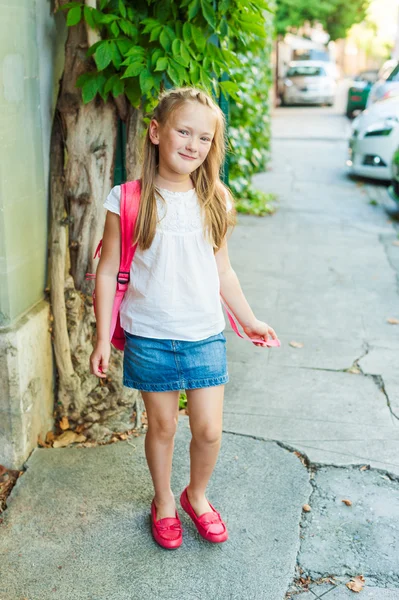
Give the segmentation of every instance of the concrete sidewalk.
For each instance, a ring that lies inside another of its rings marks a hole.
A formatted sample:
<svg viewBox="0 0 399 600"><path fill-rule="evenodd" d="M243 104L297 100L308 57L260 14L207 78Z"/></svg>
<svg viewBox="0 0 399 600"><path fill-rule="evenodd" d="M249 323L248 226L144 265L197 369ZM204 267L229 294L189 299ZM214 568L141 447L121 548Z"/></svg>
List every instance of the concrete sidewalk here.
<svg viewBox="0 0 399 600"><path fill-rule="evenodd" d="M397 234L384 209L384 188L357 184L344 176L346 120L328 109L281 109L276 115L273 170L255 178L258 188L279 193L281 207L273 218L242 217L230 243L231 258L245 292L258 317L273 325L283 343L281 349L260 350L227 331L230 381L226 389L223 442L218 462L208 488L208 498L224 517L231 537L225 544L211 545L201 538L177 501L189 478L189 418L180 416L174 455L172 483L184 529L184 545L173 553L162 549L151 539L149 509L153 491L144 453L144 438L93 448L37 449L27 463L27 470L12 491L0 530L0 600L195 600L281 600L285 598L341 600L357 597L344 585L354 576L363 575L366 583L360 597L370 600L399 600L399 375L398 371L399 327L387 323L387 317L399 318L398 285L399 247L391 245ZM312 126L322 123L323 140ZM290 341L304 343L302 349L289 346ZM302 576L308 585L293 585ZM310 512L303 512L302 505L310 504Z"/></svg>

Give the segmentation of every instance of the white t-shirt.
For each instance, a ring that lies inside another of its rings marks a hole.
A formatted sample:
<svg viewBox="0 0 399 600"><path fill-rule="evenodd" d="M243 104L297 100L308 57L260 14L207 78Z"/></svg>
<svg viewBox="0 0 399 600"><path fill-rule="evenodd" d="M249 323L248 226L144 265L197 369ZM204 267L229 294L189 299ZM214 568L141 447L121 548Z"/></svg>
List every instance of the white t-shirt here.
<svg viewBox="0 0 399 600"><path fill-rule="evenodd" d="M121 326L129 333L144 337L193 341L198 341L219 333L226 327L220 299L220 285L217 266L212 245L205 239L201 213L195 189L184 192L174 192L158 187L166 203L156 194L158 216L158 222L155 236L150 248L143 251L137 247L131 268L129 285L121 306L120 313ZM114 186L109 194L104 204L105 209L120 215L120 186ZM227 211L233 206L227 197Z"/></svg>

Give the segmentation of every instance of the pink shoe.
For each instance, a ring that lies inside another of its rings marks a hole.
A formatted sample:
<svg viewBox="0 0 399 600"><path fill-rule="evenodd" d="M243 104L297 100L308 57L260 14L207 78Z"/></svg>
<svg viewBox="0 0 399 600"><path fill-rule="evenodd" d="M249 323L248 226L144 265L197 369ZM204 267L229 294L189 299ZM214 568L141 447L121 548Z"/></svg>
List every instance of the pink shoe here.
<svg viewBox="0 0 399 600"><path fill-rule="evenodd" d="M181 545L183 540L182 535L182 525L176 509L176 518L168 517L156 520L156 506L153 498L151 505L151 513L152 533L155 540L158 544L167 549L173 549L177 548Z"/></svg>
<svg viewBox="0 0 399 600"><path fill-rule="evenodd" d="M228 538L228 533L225 525L219 514L208 500L213 512L208 512L204 513L198 517L195 512L189 501L187 493L187 486L183 491L180 497L181 506L193 521L196 526L198 531L202 537L208 541L215 543L225 542Z"/></svg>

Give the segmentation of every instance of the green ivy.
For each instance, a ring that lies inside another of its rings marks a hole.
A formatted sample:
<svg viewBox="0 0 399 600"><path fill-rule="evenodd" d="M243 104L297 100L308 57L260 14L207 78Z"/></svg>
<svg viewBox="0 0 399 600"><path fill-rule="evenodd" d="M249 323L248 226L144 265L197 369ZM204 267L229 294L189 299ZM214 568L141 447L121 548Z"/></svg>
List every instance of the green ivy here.
<svg viewBox="0 0 399 600"><path fill-rule="evenodd" d="M100 0L98 8L87 7L82 1L66 3L61 9L68 10L67 19L68 26L76 26L83 20L100 34L101 40L88 49L88 56L93 56L96 69L79 77L77 85L82 88L83 100L88 104L98 93L106 102L110 94L115 97L125 94L133 106L142 108L148 113L155 104L160 91L166 86L195 85L218 96L222 92L227 96L238 99L239 86L233 75L226 81L219 81L223 74L237 71L241 65L234 48L235 44L246 45L256 37L260 47L265 40L264 13L270 8L267 0L252 1L248 0L181 0L177 2L170 0L135 0L134 4L127 0Z"/></svg>
<svg viewBox="0 0 399 600"><path fill-rule="evenodd" d="M260 216L273 213L276 206L276 196L271 194L265 194L256 190L252 185L251 180L253 174L266 170L270 157L270 116L271 104L270 93L273 81L271 58L273 27L272 15L265 15L265 28L266 34L262 44L254 43L250 44L248 49L238 44L238 56L240 63L240 67L233 70L234 79L239 84L238 99L231 103L231 115L229 131L229 140L231 148L230 169L230 185L238 201L237 206L238 212L246 212Z"/></svg>

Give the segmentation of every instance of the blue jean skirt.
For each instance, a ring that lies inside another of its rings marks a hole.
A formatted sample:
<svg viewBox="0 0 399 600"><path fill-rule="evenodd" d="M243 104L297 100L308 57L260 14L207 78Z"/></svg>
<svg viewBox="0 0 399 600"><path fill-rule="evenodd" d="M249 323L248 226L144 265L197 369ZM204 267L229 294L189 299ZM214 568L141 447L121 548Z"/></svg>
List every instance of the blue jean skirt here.
<svg viewBox="0 0 399 600"><path fill-rule="evenodd" d="M143 337L125 332L125 342L123 366L123 384L128 387L143 391L154 392L194 389L221 385L227 383L229 379L227 368L226 347L226 339L223 332L199 341L184 341Z"/></svg>

